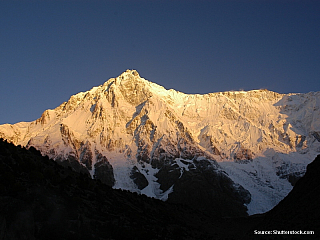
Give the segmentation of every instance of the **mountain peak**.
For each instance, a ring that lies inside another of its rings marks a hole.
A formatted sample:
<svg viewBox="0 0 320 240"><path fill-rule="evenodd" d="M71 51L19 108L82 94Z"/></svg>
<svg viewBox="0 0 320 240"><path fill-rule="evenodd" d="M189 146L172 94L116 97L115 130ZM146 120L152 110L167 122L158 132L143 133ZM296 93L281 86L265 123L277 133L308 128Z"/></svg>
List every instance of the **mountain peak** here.
<svg viewBox="0 0 320 240"><path fill-rule="evenodd" d="M134 86L136 85L140 85L144 86L146 85L150 85L150 82L145 79L141 77L140 77L139 73L135 70L133 70L127 69L126 71L121 74L117 77L116 78L112 78L107 81L108 85L110 84L108 83L112 83L120 87L124 87L128 85Z"/></svg>
<svg viewBox="0 0 320 240"><path fill-rule="evenodd" d="M117 83L118 81L120 82L127 80L134 80L139 79L141 78L139 74L136 70L132 70L128 69L126 71L119 75L116 79Z"/></svg>
<svg viewBox="0 0 320 240"><path fill-rule="evenodd" d="M123 76L132 75L136 77L140 77L139 72L138 74L137 70L131 69L133 70L128 69L119 76Z"/></svg>
<svg viewBox="0 0 320 240"><path fill-rule="evenodd" d="M136 70L132 70L128 69L122 73L117 77L108 79L103 85L103 87L105 87L110 88L108 87L112 85L110 84L114 84L118 86L126 84L126 82L138 82L140 79L140 82L143 78L142 79L139 74Z"/></svg>
<svg viewBox="0 0 320 240"><path fill-rule="evenodd" d="M203 169L213 169L215 174L212 179L216 179L221 173L214 171L225 171L233 182L241 186L232 193L245 192L242 188L248 190L252 196L250 204L248 194L241 195L246 197L242 200L248 205L248 213L252 214L269 210L285 196L292 188L291 183L305 172L306 165L314 158L313 154L320 152L320 122L318 117L320 109L320 93L308 94L280 94L266 90L236 91L202 94L185 94L171 89L169 90L140 76L136 70L127 70L118 76L110 79L103 84L88 91L71 96L69 100L53 110L44 112L41 118L34 122L0 126L0 137L19 145L36 147L41 153L61 162L66 161L77 169L85 168L93 175L99 177L103 175L106 182L113 182L115 188L128 189L161 199L188 199L187 195L180 196L180 192L187 194L184 188L190 186L191 192L196 192L201 200L206 195L206 189L200 197L198 186L205 186L200 181L196 181L201 185L186 184L189 176L193 179L203 179ZM217 186L211 182L208 186ZM191 206L194 201L189 198ZM212 194L211 199L217 199ZM262 205L261 199L265 199Z"/></svg>

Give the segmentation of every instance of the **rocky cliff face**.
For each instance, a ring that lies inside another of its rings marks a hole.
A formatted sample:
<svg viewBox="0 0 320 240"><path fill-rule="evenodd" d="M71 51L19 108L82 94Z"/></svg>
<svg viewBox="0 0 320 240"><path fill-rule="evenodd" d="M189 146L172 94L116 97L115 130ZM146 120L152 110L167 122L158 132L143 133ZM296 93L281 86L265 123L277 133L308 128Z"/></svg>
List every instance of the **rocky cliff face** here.
<svg viewBox="0 0 320 240"><path fill-rule="evenodd" d="M186 94L173 90L167 90L156 84L141 78L135 70L128 70L116 78L111 78L102 85L85 92L78 93L55 109L45 111L39 119L33 122L23 122L12 125L0 125L0 136L17 145L32 146L48 156L79 171L85 172L116 188L126 189L164 200L192 204L207 201L223 207L216 207L211 211L220 214L224 212L237 212L225 209L221 203L226 199L240 210L237 214L244 215L247 209L249 214L267 211L277 204L292 188L292 184L305 173L306 166L320 151L320 92L303 94L280 94L266 90L240 91L194 95Z"/></svg>

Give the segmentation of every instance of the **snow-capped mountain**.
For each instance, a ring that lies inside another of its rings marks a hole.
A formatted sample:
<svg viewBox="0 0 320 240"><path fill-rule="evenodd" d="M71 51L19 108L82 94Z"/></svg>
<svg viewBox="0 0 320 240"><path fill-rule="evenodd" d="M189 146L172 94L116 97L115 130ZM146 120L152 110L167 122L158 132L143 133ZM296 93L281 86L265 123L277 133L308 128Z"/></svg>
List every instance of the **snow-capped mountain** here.
<svg viewBox="0 0 320 240"><path fill-rule="evenodd" d="M192 205L196 204L201 209L211 208L212 212L232 214L239 208L238 216L246 210L249 214L260 213L269 210L288 194L296 180L305 173L307 164L311 162L320 151L320 92L312 92L304 94L280 94L266 90L239 91L212 93L201 95L185 94L172 89L168 90L139 76L136 70L127 70L118 77L110 79L102 85L85 92L78 93L55 109L45 111L40 118L32 122L21 122L13 125L5 124L0 126L0 136L15 144L28 147L33 146L50 157L79 171L86 172L115 188L120 188L138 192L155 198Z"/></svg>

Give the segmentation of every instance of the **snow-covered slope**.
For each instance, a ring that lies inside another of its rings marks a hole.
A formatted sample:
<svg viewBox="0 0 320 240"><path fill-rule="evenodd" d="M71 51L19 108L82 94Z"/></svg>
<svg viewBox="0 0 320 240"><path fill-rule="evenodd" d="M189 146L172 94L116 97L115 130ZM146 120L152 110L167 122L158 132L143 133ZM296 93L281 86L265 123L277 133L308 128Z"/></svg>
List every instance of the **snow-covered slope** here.
<svg viewBox="0 0 320 240"><path fill-rule="evenodd" d="M62 162L66 160L75 168L78 161L93 175L118 188L127 189L165 200L176 195L183 187L182 181L187 181L189 186L196 182L187 180L186 176L198 178L201 174L210 177L205 186L212 189L213 198L225 194L247 206L249 214L264 212L270 209L287 195L296 179L304 174L307 164L311 162L320 151L320 91L303 94L280 94L266 90L240 91L212 93L201 95L185 94L171 89L167 90L161 86L141 78L136 70L127 70L118 77L110 79L102 85L85 92L78 93L55 109L45 111L40 118L32 122L23 122L12 125L6 124L0 126L0 136L17 145L37 147L43 154ZM220 181L230 186L227 190L221 186ZM208 169L215 175L210 175Z"/></svg>

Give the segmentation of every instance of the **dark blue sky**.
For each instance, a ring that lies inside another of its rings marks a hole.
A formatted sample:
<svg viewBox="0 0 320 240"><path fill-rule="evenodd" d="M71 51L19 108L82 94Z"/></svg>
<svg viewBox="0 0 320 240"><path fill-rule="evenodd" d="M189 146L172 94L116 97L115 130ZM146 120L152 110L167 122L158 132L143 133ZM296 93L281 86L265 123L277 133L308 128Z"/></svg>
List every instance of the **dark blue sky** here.
<svg viewBox="0 0 320 240"><path fill-rule="evenodd" d="M168 89L172 88L187 93L203 93L233 90L248 90L264 88L281 93L320 91L320 0L222 0L218 1L190 0L155 1L151 0L117 0L109 1L51 0L34 1L0 0L0 124L36 120L45 109L53 109L73 95L104 83L107 79L117 76L127 69L136 69L142 77L159 84Z"/></svg>

